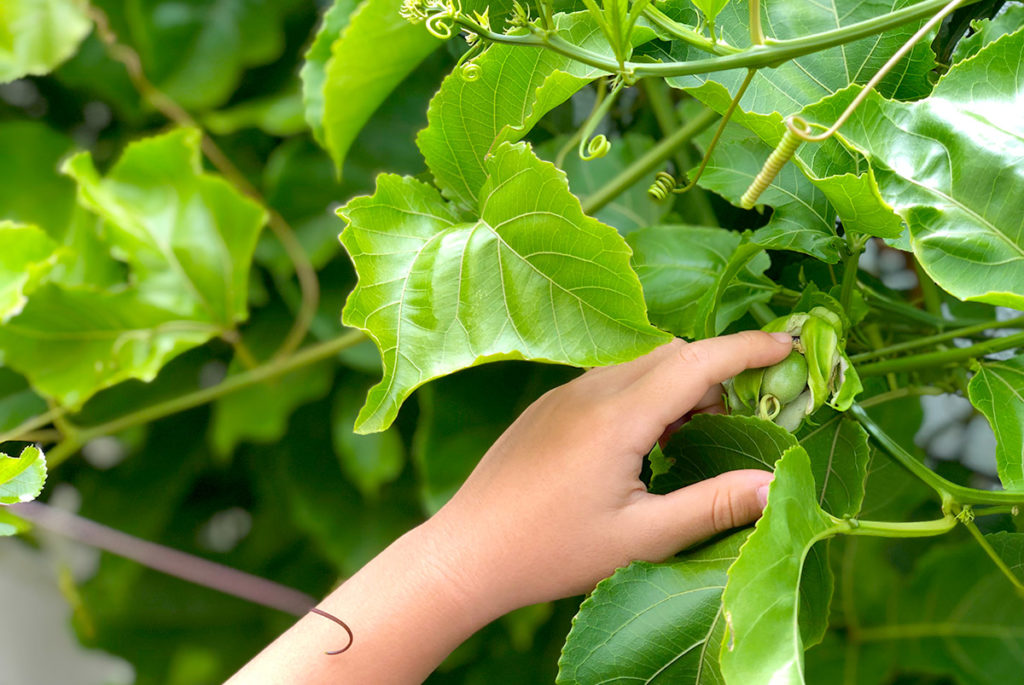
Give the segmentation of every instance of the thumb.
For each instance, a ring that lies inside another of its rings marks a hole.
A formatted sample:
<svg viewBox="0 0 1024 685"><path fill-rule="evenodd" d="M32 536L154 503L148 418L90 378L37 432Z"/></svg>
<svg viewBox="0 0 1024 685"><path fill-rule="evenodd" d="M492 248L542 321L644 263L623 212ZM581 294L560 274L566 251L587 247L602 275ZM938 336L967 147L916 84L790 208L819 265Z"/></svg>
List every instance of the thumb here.
<svg viewBox="0 0 1024 685"><path fill-rule="evenodd" d="M700 541L728 530L749 524L759 518L766 504L768 485L774 476L770 471L748 469L727 472L665 495L652 495L647 503L651 523L657 531L657 535L671 554Z"/></svg>

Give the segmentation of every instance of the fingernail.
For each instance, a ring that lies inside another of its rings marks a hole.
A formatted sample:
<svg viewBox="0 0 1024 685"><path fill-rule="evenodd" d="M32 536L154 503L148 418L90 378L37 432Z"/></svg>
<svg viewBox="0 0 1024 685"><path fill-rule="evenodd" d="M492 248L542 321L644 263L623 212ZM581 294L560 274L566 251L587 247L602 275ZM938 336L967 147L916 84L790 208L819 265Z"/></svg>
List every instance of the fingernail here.
<svg viewBox="0 0 1024 685"><path fill-rule="evenodd" d="M757 489L756 494L758 501L762 510L766 507L768 498L769 484L766 484L761 486Z"/></svg>
<svg viewBox="0 0 1024 685"><path fill-rule="evenodd" d="M770 334L775 340L781 343L786 343L791 345L793 341L792 337L790 334L783 332L775 332Z"/></svg>

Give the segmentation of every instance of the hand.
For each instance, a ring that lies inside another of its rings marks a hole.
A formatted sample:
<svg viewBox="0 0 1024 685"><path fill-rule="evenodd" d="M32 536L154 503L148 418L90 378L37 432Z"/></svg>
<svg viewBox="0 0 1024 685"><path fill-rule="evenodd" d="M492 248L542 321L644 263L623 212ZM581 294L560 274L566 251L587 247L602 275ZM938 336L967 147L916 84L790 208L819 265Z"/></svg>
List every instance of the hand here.
<svg viewBox="0 0 1024 685"><path fill-rule="evenodd" d="M280 682L311 684L340 682L397 685L422 682L452 649L493 619L520 606L585 592L632 559L660 560L704 538L755 519L763 508L771 474L761 471L734 471L663 496L648 494L639 476L643 457L660 437L691 412L721 411L722 381L746 369L780 362L792 348L789 336L754 331L689 344L676 340L631 363L593 370L541 397L520 416L486 454L462 488L437 515L400 538L326 598L319 609L342 619L355 635L350 649L337 657L323 654L347 645L347 637L332 620L309 613L232 678L231 685Z"/></svg>
<svg viewBox="0 0 1024 685"><path fill-rule="evenodd" d="M635 559L659 561L705 538L756 519L764 507L771 474L760 470L733 471L664 496L649 494L639 478L643 458L659 438L689 413L723 411L721 382L746 369L773 364L784 359L793 347L789 335L751 331L690 344L676 340L631 363L595 369L549 392L532 404L490 449L458 493L428 524L453 552L449 572L477 606L488 604L492 618L524 605L587 592L600 580Z"/></svg>

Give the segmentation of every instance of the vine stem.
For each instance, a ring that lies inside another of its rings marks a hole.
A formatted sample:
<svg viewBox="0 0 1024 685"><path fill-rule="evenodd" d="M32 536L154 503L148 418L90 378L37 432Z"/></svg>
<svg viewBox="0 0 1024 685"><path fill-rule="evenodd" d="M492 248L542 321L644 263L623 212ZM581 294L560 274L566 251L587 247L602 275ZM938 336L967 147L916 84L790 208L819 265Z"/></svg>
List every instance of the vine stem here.
<svg viewBox="0 0 1024 685"><path fill-rule="evenodd" d="M224 177L237 189L257 202L267 213L267 224L284 249L294 268L302 296L300 307L292 327L274 356L278 358L285 357L299 347L305 338L316 314L320 294L317 276L308 256L287 221L265 201L258 189L248 180L191 114L153 84L145 74L141 59L136 51L121 42L111 27L107 15L95 5L90 5L88 12L96 27L97 34L106 46L111 57L124 66L133 85L142 97L166 118L181 126L193 127L202 132L201 145L203 153Z"/></svg>
<svg viewBox="0 0 1024 685"><path fill-rule="evenodd" d="M28 434L46 426L58 419L63 417L68 411L65 407L54 407L39 415L28 419L15 428L0 434L0 444L11 441L28 440Z"/></svg>
<svg viewBox="0 0 1024 685"><path fill-rule="evenodd" d="M982 548L1002 574L1008 578L1015 588L1019 595L1024 596L1024 583L1022 583L1004 561L992 547L972 520L965 520L961 521L981 548Z"/></svg>
<svg viewBox="0 0 1024 685"><path fill-rule="evenodd" d="M753 46L734 54L698 60L654 63L625 62L621 65L601 55L573 44L556 35L542 34L508 35L494 32L463 15L452 17L453 21L491 42L516 45L544 47L577 61L611 73L623 73L632 78L684 76L744 68L753 69L774 65L808 54L878 34L922 18L929 17L948 4L943 0L925 0L899 10L843 27L795 39L781 40L767 40L764 46ZM980 0L964 0L963 5L972 4Z"/></svg>
<svg viewBox="0 0 1024 685"><path fill-rule="evenodd" d="M57 466L91 439L115 433L208 403L218 398L328 358L363 341L365 337L361 331L351 330L333 339L303 349L283 359L272 359L268 362L245 372L230 376L217 385L197 390L138 410L104 423L85 427L79 427L73 437L67 437L47 454L47 462L50 467Z"/></svg>
<svg viewBox="0 0 1024 685"><path fill-rule="evenodd" d="M898 462L940 495L944 504L950 503L958 505L972 504L1017 505L1024 505L1024 492L993 491L976 489L952 483L930 469L905 450L874 421L859 404L854 404L849 410L876 442Z"/></svg>
<svg viewBox="0 0 1024 685"><path fill-rule="evenodd" d="M708 109L664 139L618 174L607 183L581 202L585 214L591 215L605 206L643 177L661 165L681 147L719 118L718 113Z"/></svg>
<svg viewBox="0 0 1024 685"><path fill-rule="evenodd" d="M761 19L761 5L760 0L748 0L750 37L752 45L765 45L765 37L763 31Z"/></svg>
<svg viewBox="0 0 1024 685"><path fill-rule="evenodd" d="M959 363L988 355L1000 351L1024 346L1024 332L990 339L967 347L950 349L877 362L857 367L858 373L862 376L884 375L884 374L934 368Z"/></svg>
<svg viewBox="0 0 1024 685"><path fill-rule="evenodd" d="M844 270L840 294L840 304L844 310L848 312L854 288L856 284L859 265L859 259L866 243L865 239L855 237L851 231L847 230L846 235L848 254L844 263Z"/></svg>
<svg viewBox="0 0 1024 685"><path fill-rule="evenodd" d="M939 519L927 521L903 522L892 522L832 518L841 534L855 536L867 536L897 538L913 538L939 536L947 533L957 525L957 518L951 514Z"/></svg>
<svg viewBox="0 0 1024 685"><path fill-rule="evenodd" d="M742 50L721 41L714 41L689 27L673 20L653 5L649 5L643 12L644 16L654 25L669 35L706 52L719 55L736 54Z"/></svg>
<svg viewBox="0 0 1024 685"><path fill-rule="evenodd" d="M313 598L301 592L266 579L177 550L132 536L123 532L40 502L30 502L10 505L10 511L38 527L79 542L136 562L142 565L174 577L264 606L297 616L304 616L316 603Z"/></svg>
<svg viewBox="0 0 1024 685"><path fill-rule="evenodd" d="M929 336L919 338L851 356L851 360L855 363L879 357L928 346L958 338L964 338L993 329L1008 328L1024 328L1024 316L1005 320L993 320L960 328Z"/></svg>
<svg viewBox="0 0 1024 685"><path fill-rule="evenodd" d="M938 395L946 393L943 389L931 386L906 386L876 395L861 401L859 405L865 409L903 398L930 395Z"/></svg>

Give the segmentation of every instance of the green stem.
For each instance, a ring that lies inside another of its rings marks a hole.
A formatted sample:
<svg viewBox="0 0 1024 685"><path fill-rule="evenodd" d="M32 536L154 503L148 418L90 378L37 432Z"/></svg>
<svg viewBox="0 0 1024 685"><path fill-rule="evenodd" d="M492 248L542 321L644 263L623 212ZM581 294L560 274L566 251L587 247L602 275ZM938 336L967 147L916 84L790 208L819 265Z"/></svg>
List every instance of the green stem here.
<svg viewBox="0 0 1024 685"><path fill-rule="evenodd" d="M957 520L954 516L948 515L940 519L927 521L905 522L891 522L850 519L840 519L832 517L834 522L841 527L840 533L846 535L897 538L913 538L937 536L947 533L956 526Z"/></svg>
<svg viewBox="0 0 1024 685"><path fill-rule="evenodd" d="M750 313L757 321L759 325L763 326L779 317L769 306L762 302L753 302L750 306Z"/></svg>
<svg viewBox="0 0 1024 685"><path fill-rule="evenodd" d="M307 347L283 359L276 359L242 373L227 378L219 384L208 388L203 388L138 410L104 423L80 428L73 438L69 437L52 449L47 455L48 466L55 467L76 452L83 444L95 438L115 433L208 403L223 396L279 376L330 357L363 341L365 337L361 331L352 330L330 340Z"/></svg>
<svg viewBox="0 0 1024 685"><path fill-rule="evenodd" d="M719 41L714 41L688 26L675 21L652 5L647 7L643 13L650 22L667 34L706 52L719 55L734 54L741 52L741 49Z"/></svg>
<svg viewBox="0 0 1024 685"><path fill-rule="evenodd" d="M543 33L520 35L506 35L489 30L462 14L454 18L455 23L469 29L488 41L506 44L544 47L577 61L611 73L623 73L632 78L642 78L650 76L667 77L701 74L742 68L753 69L774 65L809 54L878 34L933 15L949 2L942 0L927 0L902 9L847 26L795 39L783 40L767 40L766 45L747 48L738 53L705 59L680 62L647 63L625 62L621 64L604 56L573 44L555 34ZM979 0L970 0L966 4L971 4Z"/></svg>
<svg viewBox="0 0 1024 685"><path fill-rule="evenodd" d="M879 310L895 314L904 319L918 322L940 330L944 330L957 322L940 317L919 309L902 301L894 299L876 291L862 283L859 283L861 290L868 302Z"/></svg>
<svg viewBox="0 0 1024 685"><path fill-rule="evenodd" d="M49 424L62 417L68 412L64 407L53 407L44 413L26 420L18 426L4 433L0 434L0 444L10 441L15 441L24 440L26 435Z"/></svg>
<svg viewBox="0 0 1024 685"><path fill-rule="evenodd" d="M998 554L989 543L973 521L963 521L964 525L978 544L990 558L1003 575L1007 577L1016 589L1018 593L1024 596L1024 586L1002 558Z"/></svg>
<svg viewBox="0 0 1024 685"><path fill-rule="evenodd" d="M844 270L840 298L840 303L844 311L849 311L850 304L854 287L857 281L857 275L859 264L859 258L865 243L854 236L852 232L847 231L846 236L848 251L844 264Z"/></svg>
<svg viewBox="0 0 1024 685"><path fill-rule="evenodd" d="M929 386L904 386L863 400L858 404L865 409L872 407L902 398L929 395L937 395L944 394L945 391L940 388Z"/></svg>
<svg viewBox="0 0 1024 685"><path fill-rule="evenodd" d="M707 128L720 117L714 110L706 110L691 121L662 140L655 146L582 202L584 212L591 215L605 206L645 176L660 166L680 147L686 144L695 136Z"/></svg>
<svg viewBox="0 0 1024 685"><path fill-rule="evenodd" d="M857 367L858 373L862 376L868 376L935 368L960 363L1000 351L1024 346L1024 332L1011 335L989 339L964 348L955 348L872 363Z"/></svg>
<svg viewBox="0 0 1024 685"><path fill-rule="evenodd" d="M668 87L663 79L644 79L641 83L663 136L670 136L681 127L668 91ZM698 222L707 226L718 226L718 221L706 192L701 188L694 187L690 193L689 203L697 217ZM685 175L692 165L687 145L677 147L674 158L679 175Z"/></svg>
<svg viewBox="0 0 1024 685"><path fill-rule="evenodd" d="M762 45L766 42L762 27L761 16L761 6L759 0L748 0L750 37L752 45Z"/></svg>
<svg viewBox="0 0 1024 685"><path fill-rule="evenodd" d="M974 504L1017 505L1024 504L1024 492L989 491L966 487L951 482L939 475L917 460L878 426L860 405L854 404L849 410L877 443L897 461L926 484L940 494L944 502L952 502L958 504Z"/></svg>
<svg viewBox="0 0 1024 685"><path fill-rule="evenodd" d="M1019 505L1004 505L1000 506L996 506L979 508L974 508L974 512L975 516L1005 515L1018 516L1021 509Z"/></svg>
<svg viewBox="0 0 1024 685"><path fill-rule="evenodd" d="M935 283L925 271L919 262L915 258L914 263L915 269L921 289L926 310L936 316L942 316L941 303L941 298L939 290Z"/></svg>
<svg viewBox="0 0 1024 685"><path fill-rule="evenodd" d="M964 327L929 336L917 338L912 340L871 351L851 356L851 360L855 363L908 350L924 347L958 338L964 338L990 330L1004 328L1024 328L1024 317L1018 317L1007 320L994 320Z"/></svg>

